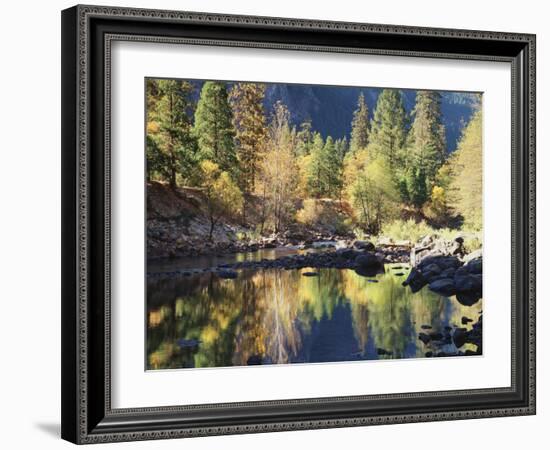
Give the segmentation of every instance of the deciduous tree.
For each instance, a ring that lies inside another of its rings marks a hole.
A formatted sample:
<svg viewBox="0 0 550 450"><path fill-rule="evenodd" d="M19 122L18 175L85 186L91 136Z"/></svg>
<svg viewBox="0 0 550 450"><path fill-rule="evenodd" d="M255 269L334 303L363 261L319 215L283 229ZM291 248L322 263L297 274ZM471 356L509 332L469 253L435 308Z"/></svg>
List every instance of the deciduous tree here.
<svg viewBox="0 0 550 450"><path fill-rule="evenodd" d="M382 158L377 158L363 167L358 167L355 179L352 184L348 187L348 194L355 212L357 223L369 233L377 234L380 230L383 223L395 217L398 213L399 195L387 166L387 162Z"/></svg>
<svg viewBox="0 0 550 450"><path fill-rule="evenodd" d="M213 234L215 227L221 218L238 213L242 203L242 194L235 182L232 179L228 172L222 171L217 164L209 160L203 160L200 164L202 184L201 183L206 201L206 209L210 225L209 232L209 240L213 240Z"/></svg>
<svg viewBox="0 0 550 450"><path fill-rule="evenodd" d="M282 102L278 101L275 105L268 128L268 144L262 167L262 188L274 232L283 232L293 216L294 210L295 195L298 182L298 172L295 162L295 144L290 126L290 114L287 108Z"/></svg>
<svg viewBox="0 0 550 450"><path fill-rule="evenodd" d="M482 159L482 116L481 111L477 111L472 117L470 121L464 130L456 151L453 157L454 176L450 188L455 197L452 201L452 206L456 213L460 214L464 218L466 226L479 230L482 226L482 196L483 192Z"/></svg>

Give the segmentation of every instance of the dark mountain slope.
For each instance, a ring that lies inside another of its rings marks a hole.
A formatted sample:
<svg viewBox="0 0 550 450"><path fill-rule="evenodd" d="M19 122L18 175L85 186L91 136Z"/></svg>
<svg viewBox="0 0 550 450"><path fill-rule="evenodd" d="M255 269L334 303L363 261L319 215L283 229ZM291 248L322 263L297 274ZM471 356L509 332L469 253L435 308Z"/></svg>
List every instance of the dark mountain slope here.
<svg viewBox="0 0 550 450"><path fill-rule="evenodd" d="M288 106L291 113L293 123L298 124L307 119L311 119L315 130L319 131L324 137L330 135L336 138L345 136L349 137L353 112L356 108L357 100L361 90L364 94L369 108L369 113L372 117L381 88L369 88L297 85L287 84L272 84L267 87L265 105L268 112L276 101L280 100ZM469 120L477 104L476 95L467 93L442 92L442 112L446 133L447 147L449 151L454 151L463 127ZM402 90L406 110L409 114L415 106L416 90Z"/></svg>
<svg viewBox="0 0 550 450"><path fill-rule="evenodd" d="M334 138L349 137L351 129L351 122L360 92L364 93L368 106L371 119L381 88L369 88L290 84L279 83L275 84L267 83L265 102L266 114L271 114L274 102L281 100L289 109L292 121L296 126L308 119L312 120L314 130L319 131L325 138L330 135ZM454 151L464 126L469 120L477 104L477 94L450 92L442 91L442 108L443 122L445 126L448 152ZM404 89L402 93L406 110L409 114L415 106L416 90ZM197 80L192 82L196 87L196 97L198 98L203 82Z"/></svg>

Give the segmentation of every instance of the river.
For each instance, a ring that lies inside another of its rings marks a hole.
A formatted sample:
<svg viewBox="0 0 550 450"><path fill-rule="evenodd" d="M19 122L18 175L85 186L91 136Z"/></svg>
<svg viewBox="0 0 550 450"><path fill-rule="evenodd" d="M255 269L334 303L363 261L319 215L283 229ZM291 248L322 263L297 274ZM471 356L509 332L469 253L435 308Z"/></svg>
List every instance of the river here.
<svg viewBox="0 0 550 450"><path fill-rule="evenodd" d="M447 355L478 350L475 344L466 343L458 350L452 339L426 344L419 339L419 333L451 333L454 328L461 327L469 330L481 315L482 300L471 306L464 306L453 297L444 297L425 288L414 294L401 284L411 269L405 264L387 264L384 272L372 277L364 277L348 269L308 269L294 270L274 269L240 270L237 279L222 279L210 272L172 278L150 277L147 284L147 369L160 369L241 366L258 364L319 363L384 359L421 358L443 351ZM246 260L271 259L299 252L295 249L281 248L245 254L158 261L148 263L148 272L160 272L178 269L197 269ZM304 276L303 272L313 272L318 276Z"/></svg>

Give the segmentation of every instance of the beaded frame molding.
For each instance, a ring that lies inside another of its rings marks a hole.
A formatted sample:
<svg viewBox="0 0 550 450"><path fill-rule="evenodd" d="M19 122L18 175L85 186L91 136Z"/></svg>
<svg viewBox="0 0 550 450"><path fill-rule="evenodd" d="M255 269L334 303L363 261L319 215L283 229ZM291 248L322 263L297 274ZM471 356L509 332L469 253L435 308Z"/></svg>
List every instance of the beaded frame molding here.
<svg viewBox="0 0 550 450"><path fill-rule="evenodd" d="M535 414L535 35L524 34L263 17L244 16L78 5L62 12L62 437L77 444L168 438L463 419ZM494 61L511 63L512 195L511 223L512 227L512 359L511 387L501 388L234 403L125 409L112 409L111 403L110 315L111 307L110 280L110 82L111 44L115 41L132 41L276 49Z"/></svg>

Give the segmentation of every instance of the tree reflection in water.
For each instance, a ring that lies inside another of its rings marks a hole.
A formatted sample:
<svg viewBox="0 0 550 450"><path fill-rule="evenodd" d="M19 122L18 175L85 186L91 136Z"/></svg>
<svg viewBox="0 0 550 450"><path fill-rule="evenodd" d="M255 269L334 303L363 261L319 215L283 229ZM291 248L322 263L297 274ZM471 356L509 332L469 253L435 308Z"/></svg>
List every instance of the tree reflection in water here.
<svg viewBox="0 0 550 450"><path fill-rule="evenodd" d="M353 361L392 358L424 357L428 348L417 338L423 325L437 331L453 325L471 328L471 324L461 325L461 319L465 316L477 321L482 305L482 300L470 307L459 304L454 298L441 297L425 288L414 294L401 284L408 270L399 270L405 275L400 276L388 265L385 273L372 278L365 278L350 270L321 269L318 276L305 278L300 270L279 270L241 271L237 279L224 280L211 273L207 273L174 279L151 280L148 284L147 315L147 369L238 366L254 364L281 364L307 362Z"/></svg>

